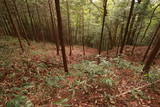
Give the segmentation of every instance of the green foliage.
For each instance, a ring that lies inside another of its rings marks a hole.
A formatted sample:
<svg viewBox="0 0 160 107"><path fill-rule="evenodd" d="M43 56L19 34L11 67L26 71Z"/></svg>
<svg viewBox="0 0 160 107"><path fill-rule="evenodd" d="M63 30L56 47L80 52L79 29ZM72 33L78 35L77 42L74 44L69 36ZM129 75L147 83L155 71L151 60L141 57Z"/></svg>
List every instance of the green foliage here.
<svg viewBox="0 0 160 107"><path fill-rule="evenodd" d="M137 73L142 71L143 66L138 66L132 65L134 64L130 62L119 57L112 59L115 63L116 64L114 65L120 69L129 69L134 71L137 72Z"/></svg>
<svg viewBox="0 0 160 107"><path fill-rule="evenodd" d="M155 69L152 68L149 73L144 75L145 79L150 82L153 82L160 79L160 69L155 68L157 69L153 68Z"/></svg>
<svg viewBox="0 0 160 107"><path fill-rule="evenodd" d="M147 96L144 95L143 91L134 89L131 90L131 96L132 94L131 98L134 99L138 99L139 97L143 99L148 99Z"/></svg>
<svg viewBox="0 0 160 107"><path fill-rule="evenodd" d="M11 100L6 103L6 107L33 107L33 105L31 101L25 96L15 95L15 98Z"/></svg>
<svg viewBox="0 0 160 107"><path fill-rule="evenodd" d="M96 64L96 62L94 61L87 61L87 60L82 62L79 64L74 64L73 67L74 71L73 73L74 77L77 77L77 81L76 79L71 85L70 83L70 90L72 93L72 99L74 95L75 97L76 91L77 89L81 89L85 91L84 92L88 93L88 92L90 93L89 89L94 87L96 86L103 85L107 87L105 88L113 88L115 85L117 80L116 76L113 71L110 70L110 69L112 66L112 64L108 61L103 58L101 58L101 60L100 64ZM79 87L77 88L74 87Z"/></svg>
<svg viewBox="0 0 160 107"><path fill-rule="evenodd" d="M61 76L50 77L52 76L48 77L46 77L45 82L47 85L55 88L60 88L62 86L58 83L64 78Z"/></svg>
<svg viewBox="0 0 160 107"><path fill-rule="evenodd" d="M105 68L109 68L111 65L112 64L108 61L103 60L99 65L95 64L97 63L93 61L84 61L80 64L77 64L73 66L74 68L75 69L79 71L84 73L90 78L96 77L96 75L101 75L105 74Z"/></svg>
<svg viewBox="0 0 160 107"><path fill-rule="evenodd" d="M59 101L52 103L58 106L63 107L72 106L68 104L65 103L67 103L69 99L68 98L64 98L66 99L63 99Z"/></svg>
<svg viewBox="0 0 160 107"><path fill-rule="evenodd" d="M102 78L101 81L102 83L107 85L108 87L112 88L114 84L114 80L107 78Z"/></svg>

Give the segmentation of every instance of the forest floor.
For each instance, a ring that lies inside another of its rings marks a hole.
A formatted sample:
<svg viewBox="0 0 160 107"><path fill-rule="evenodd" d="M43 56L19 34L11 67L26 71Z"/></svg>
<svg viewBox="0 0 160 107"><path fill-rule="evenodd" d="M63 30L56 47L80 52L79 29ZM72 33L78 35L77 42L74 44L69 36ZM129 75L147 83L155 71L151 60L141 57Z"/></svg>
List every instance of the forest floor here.
<svg viewBox="0 0 160 107"><path fill-rule="evenodd" d="M25 53L21 53L17 40L13 38L2 38L1 36L0 41L0 107L18 107L22 106L31 107L63 107L67 106L74 107L160 107L160 58L156 58L155 62L151 69L150 73L147 75L141 75L143 65L141 62L144 53L147 47L143 46L137 47L133 55L131 55L132 46L125 46L124 54L120 57L115 57L117 48L115 48L107 52L106 51L102 52L101 62L97 66L97 50L92 48L85 47L86 54L87 55L83 56L83 51L82 46L74 46L72 56L69 56L69 47L66 47L69 65L69 73L65 73L63 70L63 66L61 57L56 55L56 49L54 45L49 43L41 43L31 42L32 46L28 46L25 43Z"/></svg>

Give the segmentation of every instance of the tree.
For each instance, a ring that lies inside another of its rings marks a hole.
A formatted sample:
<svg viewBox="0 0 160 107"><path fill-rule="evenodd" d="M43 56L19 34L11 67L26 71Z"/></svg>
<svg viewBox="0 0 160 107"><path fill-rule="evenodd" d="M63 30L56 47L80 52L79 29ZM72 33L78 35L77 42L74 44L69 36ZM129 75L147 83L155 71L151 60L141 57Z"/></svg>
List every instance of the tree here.
<svg viewBox="0 0 160 107"><path fill-rule="evenodd" d="M55 37L56 48L57 50L57 55L59 55L59 39L57 37L54 23L54 17L52 11L51 4L51 0L48 0L49 9L50 13L50 16L52 28L52 36Z"/></svg>
<svg viewBox="0 0 160 107"><path fill-rule="evenodd" d="M151 65L153 62L156 56L157 55L160 48L160 31L158 34L159 36L156 44L155 45L148 58L143 69L143 70L145 74L148 73L149 73L149 68L150 70Z"/></svg>
<svg viewBox="0 0 160 107"><path fill-rule="evenodd" d="M66 1L67 12L68 26L68 32L69 40L70 50L69 54L71 57L72 53L72 35L71 28L70 15L70 10L68 1Z"/></svg>
<svg viewBox="0 0 160 107"><path fill-rule="evenodd" d="M4 4L7 10L10 21L12 26L14 30L14 32L16 35L18 39L22 52L24 52L24 49L22 44L21 39L20 33L16 26L14 22L10 11L7 3L6 0L4 0Z"/></svg>
<svg viewBox="0 0 160 107"><path fill-rule="evenodd" d="M142 60L142 62L144 62L146 58L151 47L153 43L153 42L155 39L160 28L160 22L158 26L156 29L155 34L154 32L152 39L151 37L151 41L146 51Z"/></svg>
<svg viewBox="0 0 160 107"><path fill-rule="evenodd" d="M62 52L63 61L64 67L65 72L68 72L67 60L65 51L65 47L63 37L63 31L62 24L61 13L59 0L55 0L55 4L57 16L58 28L59 39L60 41Z"/></svg>
<svg viewBox="0 0 160 107"><path fill-rule="evenodd" d="M145 37L148 30L152 22L153 17L156 10L160 5L160 2L154 9L151 16L148 24L142 37L141 43Z"/></svg>
<svg viewBox="0 0 160 107"><path fill-rule="evenodd" d="M104 8L103 12L104 10L103 15L102 24L101 35L99 45L98 53L100 56L101 53L102 43L104 31L105 19L105 18L107 14L107 9L106 11L107 4L107 0L103 0L103 10Z"/></svg>
<svg viewBox="0 0 160 107"><path fill-rule="evenodd" d="M124 53L123 52L123 51L125 44L128 32L128 30L130 22L132 15L134 7L135 1L136 0L132 0L129 14L126 26L125 31L123 38L123 39L120 50L120 54Z"/></svg>

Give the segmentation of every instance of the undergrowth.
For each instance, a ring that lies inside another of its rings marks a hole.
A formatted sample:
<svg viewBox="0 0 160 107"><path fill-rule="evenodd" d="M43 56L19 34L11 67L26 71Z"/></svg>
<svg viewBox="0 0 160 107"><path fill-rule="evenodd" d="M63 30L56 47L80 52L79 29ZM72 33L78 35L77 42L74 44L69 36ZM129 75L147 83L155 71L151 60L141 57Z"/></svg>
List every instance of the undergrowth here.
<svg viewBox="0 0 160 107"><path fill-rule="evenodd" d="M115 104L113 97L123 91L123 87L130 87L123 85L122 79L127 77L126 85L133 83L136 85L136 82L141 82L143 78L139 78L143 67L143 65L138 64L136 65L130 62L119 57L107 59L103 57L100 58L100 62L98 65L96 61L84 60L76 64L69 64L69 69L70 73L66 74L63 71L62 64L57 62L55 56L49 57L48 59L47 55L44 55L45 50L41 49L38 52L35 47L33 50L26 46L27 51L23 54L20 53L20 50L18 45L18 41L12 38L3 38L0 42L0 71L1 69L0 76L0 106L13 107L21 107L19 106L31 107L36 104L37 105L45 105L48 103L59 106L73 106L76 98L77 103L82 100L86 101L88 99L92 105L97 105L101 106L103 105L107 106L111 106ZM160 72L159 68L153 68L149 74L145 76L147 81L152 82L157 81L160 77ZM131 92L132 98L140 98L136 96L145 97L144 92L137 90L130 86ZM129 74L132 77L121 76L122 70L130 70ZM39 43L38 46L42 46ZM33 44L36 45L36 43Z"/></svg>

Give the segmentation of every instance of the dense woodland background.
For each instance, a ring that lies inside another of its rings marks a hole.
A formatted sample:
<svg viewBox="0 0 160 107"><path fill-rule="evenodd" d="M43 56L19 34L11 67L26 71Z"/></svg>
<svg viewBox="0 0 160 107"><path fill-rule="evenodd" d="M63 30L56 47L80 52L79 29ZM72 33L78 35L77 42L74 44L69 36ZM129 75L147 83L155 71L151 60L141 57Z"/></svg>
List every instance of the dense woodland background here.
<svg viewBox="0 0 160 107"><path fill-rule="evenodd" d="M154 65L159 66L160 63L156 64L155 60L159 59L160 53L160 0L0 0L0 34L1 40L11 38L14 40L16 37L19 49L20 55L27 54L28 48L32 48L34 45L43 43L42 47L46 47L46 44L50 43L54 46L53 51L57 54L53 54L53 56L58 58L62 56L61 61L64 61L62 66L66 72L72 72L70 65L72 64L72 60L74 56L78 59L82 56L81 61L87 58L93 61L97 61L95 66L101 66L102 60L106 55L107 61L114 56L114 58L125 58L126 53L131 56L139 59L138 63L142 66L140 72L141 77L144 74L149 76L149 72L153 72L151 67L154 63ZM88 55L88 48L93 50L89 53L93 53L94 57L88 58L92 55ZM76 56L76 55L81 47L81 56ZM138 57L136 55L138 48L140 53ZM8 43L12 43L10 40ZM111 52L114 51L114 54Z"/></svg>

